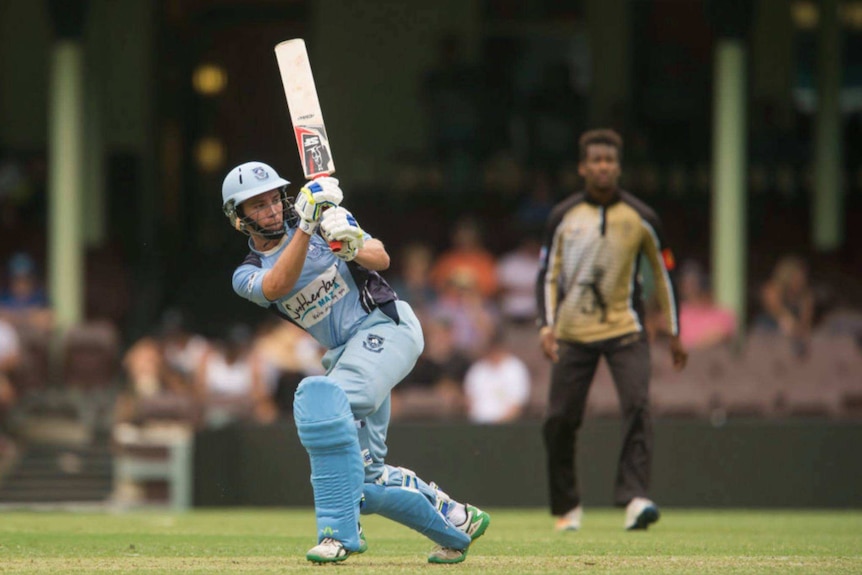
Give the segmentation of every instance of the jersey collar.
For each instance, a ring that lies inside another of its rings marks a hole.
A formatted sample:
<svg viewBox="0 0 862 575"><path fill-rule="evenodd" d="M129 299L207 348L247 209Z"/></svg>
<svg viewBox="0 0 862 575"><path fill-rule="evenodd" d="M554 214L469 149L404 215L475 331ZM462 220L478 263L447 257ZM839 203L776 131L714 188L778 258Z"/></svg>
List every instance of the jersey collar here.
<svg viewBox="0 0 862 575"><path fill-rule="evenodd" d="M606 204L602 204L597 201L591 196L587 190L584 190L585 200L588 203L598 206L610 206L620 201L621 197L622 189L617 187L614 192L610 197Z"/></svg>

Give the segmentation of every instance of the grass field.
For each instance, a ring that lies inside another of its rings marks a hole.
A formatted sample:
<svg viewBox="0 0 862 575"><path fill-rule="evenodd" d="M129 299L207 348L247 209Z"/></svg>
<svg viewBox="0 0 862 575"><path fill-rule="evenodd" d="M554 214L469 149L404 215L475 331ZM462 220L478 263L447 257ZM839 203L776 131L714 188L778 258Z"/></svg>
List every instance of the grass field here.
<svg viewBox="0 0 862 575"><path fill-rule="evenodd" d="M623 532L621 510L588 509L580 533L555 533L545 510L489 509L493 521L486 535L474 544L465 563L451 566L428 565L425 557L433 545L417 533L376 516L362 518L370 550L339 565L313 566L304 559L305 551L314 544L314 517L309 509L247 510L205 510L177 515L153 511L119 514L0 511L0 573L44 574L75 573L320 573L322 569L338 569L338 573L413 573L420 570L510 574L544 573L733 574L862 573L862 511L717 511L664 509L661 521L647 532Z"/></svg>

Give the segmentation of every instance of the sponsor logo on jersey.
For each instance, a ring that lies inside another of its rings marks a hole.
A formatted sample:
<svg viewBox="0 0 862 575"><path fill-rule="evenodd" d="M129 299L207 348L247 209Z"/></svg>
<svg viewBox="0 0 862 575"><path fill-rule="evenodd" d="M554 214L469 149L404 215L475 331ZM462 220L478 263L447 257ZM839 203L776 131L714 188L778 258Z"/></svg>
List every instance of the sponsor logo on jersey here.
<svg viewBox="0 0 862 575"><path fill-rule="evenodd" d="M345 297L350 291L348 284L337 270L337 263L330 267L281 304L284 311L292 320L307 329L329 316L335 303Z"/></svg>
<svg viewBox="0 0 862 575"><path fill-rule="evenodd" d="M383 351L384 338L380 336L373 334L369 334L363 342L363 347L368 350L377 353L379 353Z"/></svg>

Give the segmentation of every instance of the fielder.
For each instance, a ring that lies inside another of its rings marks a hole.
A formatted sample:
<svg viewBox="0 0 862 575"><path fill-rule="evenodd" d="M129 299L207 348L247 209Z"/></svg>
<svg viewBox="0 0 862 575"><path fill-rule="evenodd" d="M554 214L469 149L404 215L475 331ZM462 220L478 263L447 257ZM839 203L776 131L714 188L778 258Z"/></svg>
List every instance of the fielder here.
<svg viewBox="0 0 862 575"><path fill-rule="evenodd" d="M222 184L223 209L234 228L248 235L250 252L233 274L234 292L303 328L328 350L322 360L327 375L304 378L295 394L294 417L301 442L309 454L317 524L317 545L307 552L307 560L317 563L339 562L368 548L359 523L359 514L376 513L414 529L437 543L427 559L432 563L457 563L464 560L471 542L482 535L490 524L490 516L472 505L457 503L432 483L426 483L410 470L385 464L391 389L409 373L425 345L420 325L409 304L402 302L378 272L389 267L390 258L382 243L362 230L350 212L340 205L343 195L336 178L322 177L307 183L292 202L285 189L289 183L263 162L247 162L230 171ZM329 242L341 242L340 251L332 252Z"/></svg>

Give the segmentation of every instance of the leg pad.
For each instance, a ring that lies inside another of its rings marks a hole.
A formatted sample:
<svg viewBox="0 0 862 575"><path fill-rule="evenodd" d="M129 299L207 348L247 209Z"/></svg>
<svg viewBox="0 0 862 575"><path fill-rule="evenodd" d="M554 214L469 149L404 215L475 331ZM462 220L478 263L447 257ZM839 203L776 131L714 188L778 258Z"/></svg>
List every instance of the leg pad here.
<svg viewBox="0 0 862 575"><path fill-rule="evenodd" d="M439 545L455 549L466 549L471 541L470 536L460 530L448 520L438 507L437 490L420 479L411 471L401 468L395 468L387 465L385 474L376 483L366 483L364 487L364 501L361 510L363 514L375 513L402 524L426 536Z"/></svg>
<svg viewBox="0 0 862 575"><path fill-rule="evenodd" d="M360 451L356 426L346 394L332 379L321 376L305 378L297 388L294 404L294 416L300 440L309 455L319 542L328 537L340 541L347 550L356 551L360 548L359 529L359 505L362 495L364 472Z"/></svg>

